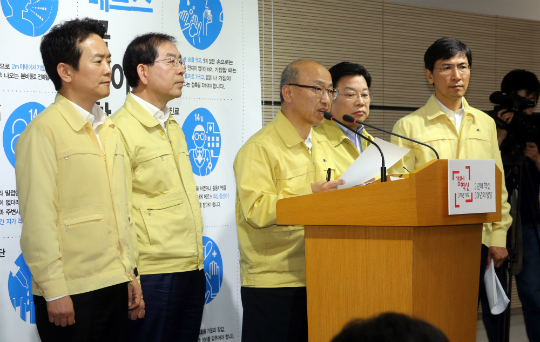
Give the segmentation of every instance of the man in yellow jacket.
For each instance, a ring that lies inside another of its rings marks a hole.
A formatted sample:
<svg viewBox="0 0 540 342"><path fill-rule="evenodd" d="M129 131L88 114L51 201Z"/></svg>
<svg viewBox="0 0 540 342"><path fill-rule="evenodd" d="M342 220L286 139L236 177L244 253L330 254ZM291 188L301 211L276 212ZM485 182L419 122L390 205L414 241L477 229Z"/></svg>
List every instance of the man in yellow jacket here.
<svg viewBox="0 0 540 342"><path fill-rule="evenodd" d="M335 180L325 181L328 168L333 170L332 177L338 178L332 156L331 147L325 137L313 131L312 127L321 124L324 120L323 113L329 110L331 102L336 95L329 72L319 63L309 60L299 60L288 65L281 75L281 108L273 121L250 138L238 153L234 162L234 169L237 186L236 214L240 254L243 314L242 342L256 342L307 341L307 305L305 275L304 226L280 226L276 224L276 204L279 199L337 189L337 185L345 182Z"/></svg>
<svg viewBox="0 0 540 342"><path fill-rule="evenodd" d="M374 138L365 130L364 126L358 123L352 123L344 122L343 115L350 115L362 123L369 115L371 96L369 89L371 85L371 77L368 71L360 64L348 62L342 62L335 65L329 69L332 79L333 84L338 92L338 96L333 100L330 112L335 118L357 132L371 140ZM333 121L325 120L323 124L317 127L315 131L325 135L334 148L334 160L338 171L342 174L371 143Z"/></svg>
<svg viewBox="0 0 540 342"><path fill-rule="evenodd" d="M108 96L111 78L110 53L103 39L107 29L97 21L89 19L75 19L56 26L42 39L41 50L44 66L58 93L54 103L37 116L19 137L16 147L15 167L21 217L23 222L21 245L24 258L32 273L32 288L36 312L36 323L41 341L77 341L89 335L100 341L125 341L128 310L132 310L132 318L143 317L142 305L138 309L141 293L135 277L135 264L129 219L127 192L124 171L124 151L117 128L95 102Z"/></svg>
<svg viewBox="0 0 540 342"><path fill-rule="evenodd" d="M146 319L130 323L129 338L142 342L163 341L197 341L201 322L205 299L206 280L203 265L204 260L202 242L203 223L186 141L181 128L169 112L167 102L181 96L184 80L185 66L172 36L156 33L150 33L135 38L128 46L124 55L123 67L128 83L134 90L128 95L124 105L112 117L119 130L127 154L126 174L138 249L137 265L146 303Z"/></svg>
<svg viewBox="0 0 540 342"><path fill-rule="evenodd" d="M469 82L472 59L471 51L464 43L452 38L441 38L431 45L426 52L424 58L427 80L434 85L435 91L424 107L399 120L393 128L394 132L423 142L435 148L442 159L494 159L501 172L503 168L497 138L497 132L494 120L486 114L469 106L464 97ZM485 271L493 259L495 267L499 267L508 255L506 248L506 234L511 224L510 207L507 201L507 193L503 176L502 193L502 218L501 222L485 223L483 229L479 295L481 300L484 322L490 341L497 341L496 332L497 316L491 315L483 281ZM405 169L411 172L431 160L436 158L432 150L420 145L392 136L391 140L394 144L412 149L407 155L390 169L388 173L404 173Z"/></svg>

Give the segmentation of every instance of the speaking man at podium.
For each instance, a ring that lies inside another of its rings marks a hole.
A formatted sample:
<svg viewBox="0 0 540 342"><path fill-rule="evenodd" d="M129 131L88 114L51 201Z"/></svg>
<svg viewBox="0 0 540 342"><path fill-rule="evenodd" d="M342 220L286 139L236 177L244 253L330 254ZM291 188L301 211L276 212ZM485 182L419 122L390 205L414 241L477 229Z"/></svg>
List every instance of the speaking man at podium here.
<svg viewBox="0 0 540 342"><path fill-rule="evenodd" d="M369 108L371 100L371 95L369 89L371 82L371 77L368 71L360 64L348 62L342 62L335 65L329 69L332 79L333 84L338 92L337 96L332 102L332 106L330 113L337 119L364 136L373 141L373 137L365 130L364 126L358 123L350 123L343 120L343 115L351 115L357 120L363 122L369 115ZM315 128L315 131L325 135L334 149L334 159L338 172L342 174L370 144L367 140L363 139L352 132L330 120L325 120L323 124Z"/></svg>
<svg viewBox="0 0 540 342"><path fill-rule="evenodd" d="M435 94L431 96L425 106L397 121L393 129L395 133L427 143L436 149L442 159L494 159L501 172L503 167L497 140L497 132L494 120L481 111L469 106L464 97L470 78L472 59L471 51L463 42L453 38L441 38L432 44L425 53L424 58L427 79L435 87ZM495 266L499 267L509 255L506 249L506 233L511 224L510 207L507 201L507 193L503 178L502 191L502 218L501 222L485 223L483 227L479 296L482 303L483 318L490 341L496 341L497 316L491 315L483 281L485 271L493 259ZM388 173L398 173L411 172L435 158L433 151L420 145L392 136L391 143L411 149L407 155L390 169Z"/></svg>
<svg viewBox="0 0 540 342"><path fill-rule="evenodd" d="M237 187L236 215L240 253L241 289L243 316L242 341L255 342L308 341L304 226L277 226L276 221L276 206L279 199L338 189L337 185L345 182L336 180L325 181L329 167L333 171L330 176L337 179L330 145L325 137L313 131L312 127L324 123L323 113L330 109L331 102L337 95L329 72L319 63L309 60L298 60L288 65L283 71L280 84L282 105L274 120L250 138L239 151L234 162L234 169Z"/></svg>

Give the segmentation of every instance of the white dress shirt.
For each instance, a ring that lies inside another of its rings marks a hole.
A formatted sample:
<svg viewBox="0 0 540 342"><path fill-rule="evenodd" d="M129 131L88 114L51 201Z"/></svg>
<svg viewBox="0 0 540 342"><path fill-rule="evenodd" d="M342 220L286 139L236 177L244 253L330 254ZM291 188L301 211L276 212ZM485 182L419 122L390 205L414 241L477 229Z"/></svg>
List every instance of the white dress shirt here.
<svg viewBox="0 0 540 342"><path fill-rule="evenodd" d="M456 111L455 112L449 109L440 102L435 95L435 98L441 109L450 119L454 124L457 130L457 131L459 135L465 112L464 110L463 97L462 100L461 108Z"/></svg>
<svg viewBox="0 0 540 342"><path fill-rule="evenodd" d="M308 148L310 152L311 155L312 151L312 134L313 128L311 128L309 133L307 137L304 142L305 142L305 144Z"/></svg>
<svg viewBox="0 0 540 342"><path fill-rule="evenodd" d="M167 133L166 125L165 124L169 117L170 113L169 107L166 106L163 110L161 110L148 102L137 96L132 93L131 92L132 97L144 108L158 121L165 131Z"/></svg>
<svg viewBox="0 0 540 342"><path fill-rule="evenodd" d="M77 110L84 120L90 123L94 130L101 147L103 148L102 144L100 140L98 131L97 127L103 124L106 119L106 115L99 105L95 104L92 109L92 114L76 104L68 100Z"/></svg>

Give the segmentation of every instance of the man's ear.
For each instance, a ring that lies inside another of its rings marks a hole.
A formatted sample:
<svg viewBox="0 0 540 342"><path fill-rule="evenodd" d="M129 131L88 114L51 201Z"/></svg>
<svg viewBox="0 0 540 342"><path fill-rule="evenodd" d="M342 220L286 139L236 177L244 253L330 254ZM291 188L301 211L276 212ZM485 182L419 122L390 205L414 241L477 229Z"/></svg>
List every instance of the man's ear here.
<svg viewBox="0 0 540 342"><path fill-rule="evenodd" d="M57 66L57 71L59 75L63 82L67 83L71 83L72 79L72 75L74 72L73 67L67 64L63 63L59 63Z"/></svg>
<svg viewBox="0 0 540 342"><path fill-rule="evenodd" d="M139 78L139 82L140 82L146 86L148 83L148 70L149 72L148 66L143 64L139 64L137 67L137 71Z"/></svg>
<svg viewBox="0 0 540 342"><path fill-rule="evenodd" d="M434 81L433 74L429 69L425 69L426 73L426 76L430 84L434 85Z"/></svg>
<svg viewBox="0 0 540 342"><path fill-rule="evenodd" d="M283 98L286 103L292 103L292 96L291 87L288 85L284 85L282 89L281 90Z"/></svg>

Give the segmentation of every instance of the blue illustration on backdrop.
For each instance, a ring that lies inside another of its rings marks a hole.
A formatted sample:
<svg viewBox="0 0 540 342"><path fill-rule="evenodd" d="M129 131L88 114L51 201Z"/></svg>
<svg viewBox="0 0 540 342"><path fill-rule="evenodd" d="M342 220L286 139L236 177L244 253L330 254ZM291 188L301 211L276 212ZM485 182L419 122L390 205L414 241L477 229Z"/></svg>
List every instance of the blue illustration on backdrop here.
<svg viewBox="0 0 540 342"><path fill-rule="evenodd" d="M22 320L29 323L34 324L36 323L35 316L35 309L31 286L31 273L23 258L22 253L20 255L11 267L8 279L8 290L11 304Z"/></svg>
<svg viewBox="0 0 540 342"><path fill-rule="evenodd" d="M223 277L223 264L220 251L216 243L210 237L203 236L204 265L204 269L206 280L206 285L205 304L210 303L218 294L222 285Z"/></svg>
<svg viewBox="0 0 540 342"><path fill-rule="evenodd" d="M198 108L191 112L186 119L182 127L186 139L193 172L199 176L207 176L213 171L218 161L222 144L221 135L217 122L211 112L204 108Z"/></svg>
<svg viewBox="0 0 540 342"><path fill-rule="evenodd" d="M223 10L220 0L180 0L179 10L178 14L180 27L187 41L194 47L200 50L206 49L214 43L218 36L222 28L223 22Z"/></svg>
<svg viewBox="0 0 540 342"><path fill-rule="evenodd" d="M101 10L107 12L111 10L131 11L140 12L153 13L153 8L148 5L151 4L152 0L99 0L89 0L89 3L94 4L99 4Z"/></svg>
<svg viewBox="0 0 540 342"><path fill-rule="evenodd" d="M33 102L29 102L20 106L11 114L6 122L3 133L3 147L7 158L13 167L15 166L15 147L19 136L34 117L46 108L39 103Z"/></svg>
<svg viewBox="0 0 540 342"><path fill-rule="evenodd" d="M3 13L10 25L21 33L32 37L36 37L44 34L53 24L58 11L58 0L0 0Z"/></svg>

